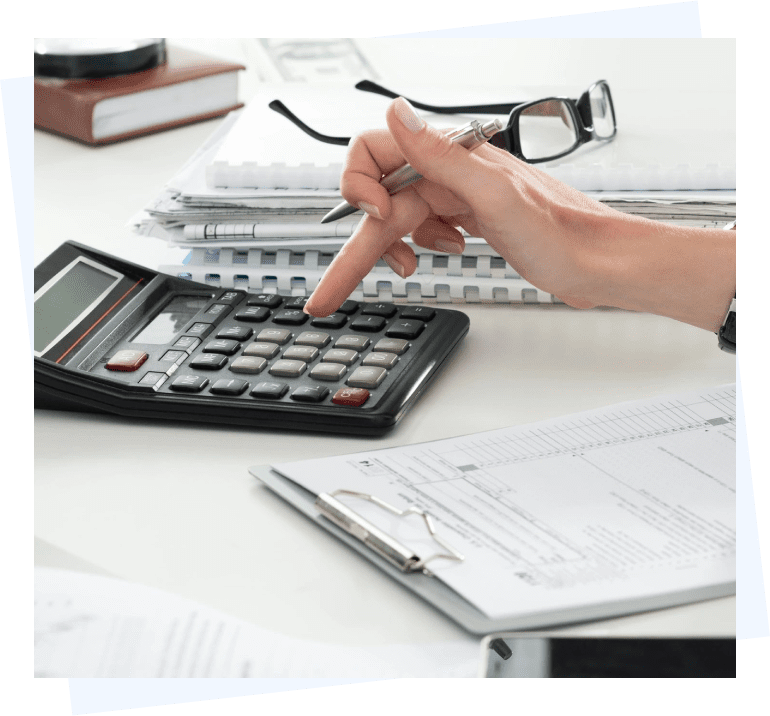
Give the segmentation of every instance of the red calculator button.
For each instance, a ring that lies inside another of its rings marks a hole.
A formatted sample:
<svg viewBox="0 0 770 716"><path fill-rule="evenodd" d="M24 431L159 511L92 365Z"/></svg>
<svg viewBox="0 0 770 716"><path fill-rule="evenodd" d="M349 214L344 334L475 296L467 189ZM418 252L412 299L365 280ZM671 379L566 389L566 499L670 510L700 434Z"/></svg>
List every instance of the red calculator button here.
<svg viewBox="0 0 770 716"><path fill-rule="evenodd" d="M345 387L347 388L340 388L335 394L332 399L332 403L339 405L351 407L359 407L366 402L370 395L369 391L365 389L359 388Z"/></svg>
<svg viewBox="0 0 770 716"><path fill-rule="evenodd" d="M108 370L119 371L124 371L128 372L135 371L148 359L148 353L137 350L120 350L107 362L106 367Z"/></svg>

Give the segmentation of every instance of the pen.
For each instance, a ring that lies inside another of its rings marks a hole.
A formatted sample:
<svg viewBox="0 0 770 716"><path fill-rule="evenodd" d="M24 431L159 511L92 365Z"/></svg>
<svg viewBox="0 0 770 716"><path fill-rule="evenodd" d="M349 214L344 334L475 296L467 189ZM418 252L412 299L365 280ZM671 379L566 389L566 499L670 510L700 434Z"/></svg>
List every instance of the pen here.
<svg viewBox="0 0 770 716"><path fill-rule="evenodd" d="M467 124L455 130L448 135L451 141L464 147L470 151L485 143L495 134L503 128L500 120L495 119L483 124L477 120L472 120ZM423 177L407 163L384 177L380 183L391 196ZM358 211L358 207L343 202L332 210L321 220L321 224L331 222L350 215Z"/></svg>

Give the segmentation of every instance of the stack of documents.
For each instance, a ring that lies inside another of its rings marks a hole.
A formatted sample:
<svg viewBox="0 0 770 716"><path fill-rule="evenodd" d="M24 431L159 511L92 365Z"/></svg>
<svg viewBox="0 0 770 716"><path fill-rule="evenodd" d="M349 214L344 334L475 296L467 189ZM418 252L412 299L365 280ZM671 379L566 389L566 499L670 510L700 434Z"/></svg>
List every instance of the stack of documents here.
<svg viewBox="0 0 770 716"><path fill-rule="evenodd" d="M229 116L133 223L137 233L158 237L190 252L182 264L160 267L162 271L207 284L289 295L309 295L338 250L355 229L361 214L322 226L320 219L342 200L338 182L348 147L317 142L267 106L272 100L279 99L314 130L333 136L352 136L368 128L383 126L388 98L337 85L312 86L285 84L264 85L246 108ZM650 99L640 92L634 96L639 107L621 106L617 139L609 143L592 142L571 155L540 167L562 181L621 211L677 225L720 227L735 219L735 122L708 109L709 96L689 98L688 113L699 100L707 106L701 117L712 117L713 125L692 130L686 113L679 117L673 108L660 128L644 109ZM418 267L414 275L402 280L381 260L351 297L406 302L557 302L556 298L527 283L479 237L468 236L463 256L440 254L417 247ZM429 88L410 88L409 95L445 103L495 100L467 91L434 99ZM422 114L428 122L440 128L457 127L471 119L465 116ZM526 99L540 95L531 90L520 97Z"/></svg>

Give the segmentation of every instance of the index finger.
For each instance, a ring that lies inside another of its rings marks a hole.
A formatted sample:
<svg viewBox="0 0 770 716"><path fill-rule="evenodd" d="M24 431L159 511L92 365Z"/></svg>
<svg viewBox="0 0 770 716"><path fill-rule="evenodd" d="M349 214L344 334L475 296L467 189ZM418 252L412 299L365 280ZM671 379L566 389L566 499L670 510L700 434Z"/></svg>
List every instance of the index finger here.
<svg viewBox="0 0 770 716"><path fill-rule="evenodd" d="M334 312L355 289L391 245L410 233L424 222L431 213L428 204L410 187L389 198L393 204L392 219L385 221L366 216L326 270L318 285L304 307L305 312L314 316L326 316Z"/></svg>

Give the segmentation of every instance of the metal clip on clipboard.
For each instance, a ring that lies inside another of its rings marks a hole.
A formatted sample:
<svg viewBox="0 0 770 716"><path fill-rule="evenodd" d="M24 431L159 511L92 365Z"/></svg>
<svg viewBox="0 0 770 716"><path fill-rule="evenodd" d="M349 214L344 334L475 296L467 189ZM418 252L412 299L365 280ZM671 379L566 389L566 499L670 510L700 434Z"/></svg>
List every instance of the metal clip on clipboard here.
<svg viewBox="0 0 770 716"><path fill-rule="evenodd" d="M433 575L424 566L433 559L448 559L454 561L463 561L464 557L440 538L436 533L431 515L413 506L403 511L372 495L341 489L330 493L320 493L315 500L315 507L329 520L365 544L390 563L405 573L421 572L429 577ZM400 517L405 517L413 513L422 517L431 536L446 552L437 552L425 558L421 559L410 549L388 535L334 497L338 495L348 495L369 501Z"/></svg>

